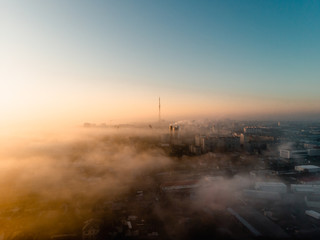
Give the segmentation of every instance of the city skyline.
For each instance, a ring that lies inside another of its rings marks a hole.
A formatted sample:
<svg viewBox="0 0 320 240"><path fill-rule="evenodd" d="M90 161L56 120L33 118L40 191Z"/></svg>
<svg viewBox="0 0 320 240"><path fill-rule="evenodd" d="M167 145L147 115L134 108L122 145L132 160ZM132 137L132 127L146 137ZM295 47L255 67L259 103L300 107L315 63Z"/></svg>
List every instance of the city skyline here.
<svg viewBox="0 0 320 240"><path fill-rule="evenodd" d="M320 86L318 66L320 49L320 25L319 3L314 1L205 1L201 2L189 1L118 1L66 1L2 1L1 14L0 64L2 125L27 123L38 124L43 122L78 123L85 121L100 122L147 119L156 121L158 116L157 101L160 95L162 104L161 115L162 119L173 119L198 117L256 119L267 117L274 119L319 119L320 113L318 90Z"/></svg>
<svg viewBox="0 0 320 240"><path fill-rule="evenodd" d="M141 239L145 240L240 239L320 239L320 73L318 67L320 60L320 1L212 0L91 0L0 0L0 217L1 221L0 240L64 240Z"/></svg>

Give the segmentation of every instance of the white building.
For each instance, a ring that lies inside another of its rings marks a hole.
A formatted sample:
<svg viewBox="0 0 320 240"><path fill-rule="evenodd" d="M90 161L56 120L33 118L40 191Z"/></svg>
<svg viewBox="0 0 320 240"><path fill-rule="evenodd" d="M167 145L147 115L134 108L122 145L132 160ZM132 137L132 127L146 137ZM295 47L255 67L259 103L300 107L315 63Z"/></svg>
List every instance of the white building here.
<svg viewBox="0 0 320 240"><path fill-rule="evenodd" d="M285 149L281 149L280 152L280 157L287 159L291 159L294 158L292 159L302 158L306 157L308 153L306 150L293 150Z"/></svg>
<svg viewBox="0 0 320 240"><path fill-rule="evenodd" d="M316 219L320 219L320 213L317 212L313 210L307 210L306 209L305 214L312 217Z"/></svg>
<svg viewBox="0 0 320 240"><path fill-rule="evenodd" d="M320 167L313 165L298 165L300 166L295 166L295 170L299 172L315 173L316 173L320 172Z"/></svg>
<svg viewBox="0 0 320 240"><path fill-rule="evenodd" d="M284 183L278 182L256 182L255 185L255 189L258 190L262 191L271 192L286 193L287 191L287 187Z"/></svg>
<svg viewBox="0 0 320 240"><path fill-rule="evenodd" d="M301 193L309 194L310 193L320 193L320 185L301 184L291 184L291 190L292 192Z"/></svg>

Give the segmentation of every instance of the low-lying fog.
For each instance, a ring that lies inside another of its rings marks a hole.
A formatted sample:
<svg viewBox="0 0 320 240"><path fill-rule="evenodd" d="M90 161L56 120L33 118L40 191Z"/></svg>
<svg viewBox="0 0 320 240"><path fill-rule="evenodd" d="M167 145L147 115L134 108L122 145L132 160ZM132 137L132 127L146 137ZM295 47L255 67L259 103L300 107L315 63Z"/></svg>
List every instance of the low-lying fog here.
<svg viewBox="0 0 320 240"><path fill-rule="evenodd" d="M179 159L172 157L159 146L160 135L167 131L148 128L143 129L83 128L75 130L36 134L19 134L6 139L1 139L2 148L0 154L0 235L8 239L21 239L21 236L34 236L38 239L42 239L62 233L80 233L85 221L95 217L93 211L95 204L100 201L111 202L124 196L133 189L138 190L140 186L148 184L153 186L154 191L158 191L162 180L156 183L154 178L148 177L148 173L169 172L182 166L193 168L197 162L203 164L209 164L213 171L220 164L227 164L231 160L226 156L220 154L218 160L213 153L194 157L184 156ZM223 211L238 200L234 198L234 193L250 185L250 180L245 177L233 176L235 177L208 176L205 172L204 176L198 176L199 186L194 192L193 198L180 199L167 196L164 205L154 205L149 215L153 215L159 221L163 223L163 228L167 233L178 228L176 238L184 239L187 233L179 222L179 210L192 217L195 210L197 212L207 209L211 211ZM152 199L158 199L154 194Z"/></svg>
<svg viewBox="0 0 320 240"><path fill-rule="evenodd" d="M150 130L109 130L79 129L79 131L33 135L15 138L2 139L3 147L1 152L0 171L0 220L2 229L13 232L22 230L31 231L53 231L57 228L64 227L70 228L69 233L74 228L81 227L86 214L90 218L90 211L94 202L100 198L111 199L123 193L135 183L136 177L149 171L169 165L171 161L162 150L156 147L157 134ZM66 219L59 209L71 203L75 219Z"/></svg>

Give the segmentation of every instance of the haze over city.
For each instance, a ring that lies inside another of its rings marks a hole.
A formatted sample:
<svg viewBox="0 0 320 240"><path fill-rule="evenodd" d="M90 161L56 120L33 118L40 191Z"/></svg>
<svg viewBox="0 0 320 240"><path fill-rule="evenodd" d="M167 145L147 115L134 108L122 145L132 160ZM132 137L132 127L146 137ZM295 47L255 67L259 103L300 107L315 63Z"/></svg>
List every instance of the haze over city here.
<svg viewBox="0 0 320 240"><path fill-rule="evenodd" d="M320 83L319 79L320 45L320 1L269 1L255 0L173 1L121 0L117 1L51 0L0 0L0 240L44 240L161 239L165 240L208 239L320 239Z"/></svg>
<svg viewBox="0 0 320 240"><path fill-rule="evenodd" d="M38 125L43 122L72 124L87 121L103 122L113 120L118 121L152 119L157 119L157 99L161 95L163 108L163 118L170 119L209 117L231 117L256 119L260 116L285 119L310 117L319 119L319 76L318 65L320 53L319 3L315 1L215 1L103 1L1 1L1 65L1 122L3 126L10 124L23 124Z"/></svg>

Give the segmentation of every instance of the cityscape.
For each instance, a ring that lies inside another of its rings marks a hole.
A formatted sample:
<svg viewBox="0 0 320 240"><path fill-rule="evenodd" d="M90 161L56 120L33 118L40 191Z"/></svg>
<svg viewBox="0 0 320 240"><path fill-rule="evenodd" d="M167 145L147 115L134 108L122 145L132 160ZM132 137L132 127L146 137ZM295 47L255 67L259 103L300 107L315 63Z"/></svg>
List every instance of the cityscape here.
<svg viewBox="0 0 320 240"><path fill-rule="evenodd" d="M240 121L230 120L218 121L206 120L200 121L192 120L170 123L160 119L152 124L135 123L114 125L85 123L83 129L86 139L66 143L58 151L47 145L37 147L32 154L38 156L27 159L30 164L39 164L40 177L28 167L23 170L35 176L22 176L23 185L15 184L1 203L2 239L210 239L317 239L320 235L319 229L320 207L320 122L268 121ZM48 158L45 164L49 169L43 169L44 165L35 159L44 153ZM51 168L60 173L59 177L50 175ZM38 182L42 173L48 176ZM60 163L54 162L64 158L66 162Z"/></svg>
<svg viewBox="0 0 320 240"><path fill-rule="evenodd" d="M236 240L275 239L313 240L320 239L320 74L320 1L204 0L135 0L101 1L67 0L0 0L0 240L186 240L225 239Z"/></svg>

